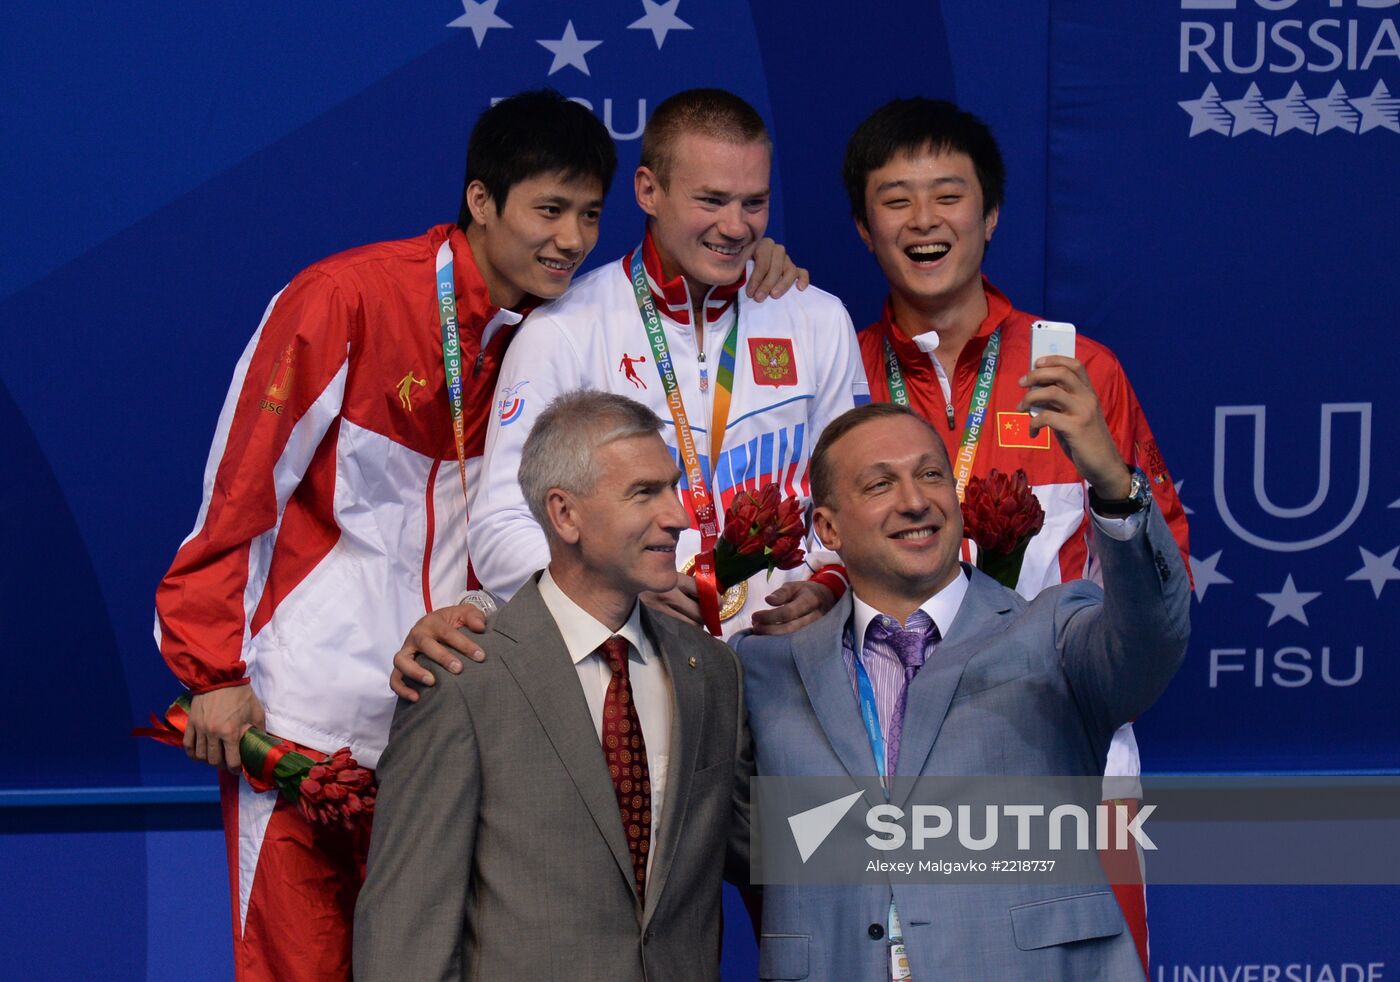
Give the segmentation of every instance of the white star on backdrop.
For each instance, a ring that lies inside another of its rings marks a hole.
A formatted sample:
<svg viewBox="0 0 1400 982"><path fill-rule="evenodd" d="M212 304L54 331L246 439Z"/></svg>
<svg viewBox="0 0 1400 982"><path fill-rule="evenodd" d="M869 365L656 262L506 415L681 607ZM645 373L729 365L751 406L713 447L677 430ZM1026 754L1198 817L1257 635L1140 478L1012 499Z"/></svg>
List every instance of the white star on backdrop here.
<svg viewBox="0 0 1400 982"><path fill-rule="evenodd" d="M1174 482L1174 488L1179 499L1181 498L1181 494L1184 483L1184 479ZM1183 512L1188 515L1194 514L1194 510L1187 505L1183 499L1182 502Z"/></svg>
<svg viewBox="0 0 1400 982"><path fill-rule="evenodd" d="M1318 113L1308 104L1300 84L1295 81L1284 98L1276 100L1266 100L1264 104L1277 117L1273 135L1278 136L1292 129L1298 129L1310 134L1315 132L1318 124Z"/></svg>
<svg viewBox="0 0 1400 982"><path fill-rule="evenodd" d="M1276 117L1265 104L1257 84L1251 83L1245 95L1242 99L1222 103L1233 118L1232 136L1238 137L1244 133L1253 130L1268 135L1273 134Z"/></svg>
<svg viewBox="0 0 1400 982"><path fill-rule="evenodd" d="M1382 555L1374 555L1364 548L1358 547L1362 557L1363 567L1347 577L1347 581L1364 581L1369 583L1376 598L1380 598L1385 584L1390 581L1400 580L1400 569L1396 569L1396 560L1400 550L1399 546Z"/></svg>
<svg viewBox="0 0 1400 982"><path fill-rule="evenodd" d="M1361 114L1351 105L1341 81L1336 81L1326 97L1306 100L1308 104L1318 114L1319 120L1315 133L1319 135L1335 128L1356 134Z"/></svg>
<svg viewBox="0 0 1400 982"><path fill-rule="evenodd" d="M494 12L500 0L462 0L464 13L449 23L447 27L466 28L471 30L478 48L481 47L488 31L494 28L509 28L513 27Z"/></svg>
<svg viewBox="0 0 1400 982"><path fill-rule="evenodd" d="M1306 626L1310 626L1303 607L1320 596L1321 592L1302 592L1297 590L1290 573L1281 589L1278 593L1257 593L1259 598L1272 606L1273 610L1266 626L1270 627L1284 618L1292 618Z"/></svg>
<svg viewBox="0 0 1400 982"><path fill-rule="evenodd" d="M1193 118L1189 135L1193 137L1207 131L1215 131L1227 136L1230 135L1233 118L1230 112L1225 108L1213 83L1209 83L1201 98L1197 100L1180 101L1179 105Z"/></svg>
<svg viewBox="0 0 1400 982"><path fill-rule="evenodd" d="M572 20L568 20L562 37L558 40L540 40L536 42L548 50L555 56L547 75L552 75L566 67L574 67L586 75L591 75L585 59L587 53L600 45L603 41L590 41L578 39Z"/></svg>
<svg viewBox="0 0 1400 982"><path fill-rule="evenodd" d="M1193 591L1197 602L1201 602L1210 586L1220 584L1230 584L1234 582L1216 569L1217 565L1223 551L1219 551L1202 561L1193 556L1189 557Z"/></svg>
<svg viewBox="0 0 1400 982"><path fill-rule="evenodd" d="M654 0L642 0L645 11L645 15L629 25L627 29L650 30L653 34L657 48L661 49L668 32L672 30L692 30L692 26L680 19L676 13L680 0L665 0L661 2Z"/></svg>
<svg viewBox="0 0 1400 982"><path fill-rule="evenodd" d="M1374 128L1381 127L1400 133L1400 99L1391 95L1384 81L1379 79L1370 96L1350 99L1351 104L1361 112L1359 132L1363 134Z"/></svg>

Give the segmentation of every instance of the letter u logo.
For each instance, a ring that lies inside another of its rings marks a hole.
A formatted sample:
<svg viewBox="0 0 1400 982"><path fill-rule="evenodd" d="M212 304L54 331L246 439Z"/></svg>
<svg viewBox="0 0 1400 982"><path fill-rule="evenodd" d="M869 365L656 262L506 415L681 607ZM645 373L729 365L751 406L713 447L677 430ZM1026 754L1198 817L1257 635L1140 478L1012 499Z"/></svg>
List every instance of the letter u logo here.
<svg viewBox="0 0 1400 982"><path fill-rule="evenodd" d="M1264 549L1281 552L1300 552L1318 547L1338 537L1354 524L1365 504L1369 487L1372 405L1368 403L1325 403L1321 406L1317 488L1310 502L1296 507L1278 506L1269 497L1265 487L1265 452L1266 406L1217 406L1215 415L1214 496L1221 518L1230 529L1243 540ZM1234 514L1227 499L1225 475L1227 432L1229 418L1233 416L1253 417L1252 486L1255 503L1262 512L1279 519L1298 521L1319 512L1332 496L1333 423L1336 416L1353 413L1357 418L1358 437L1356 486L1353 501L1343 518L1326 531L1292 539L1271 539L1250 531ZM1294 446L1288 456L1302 467L1303 451L1296 449L1296 441L1290 441Z"/></svg>

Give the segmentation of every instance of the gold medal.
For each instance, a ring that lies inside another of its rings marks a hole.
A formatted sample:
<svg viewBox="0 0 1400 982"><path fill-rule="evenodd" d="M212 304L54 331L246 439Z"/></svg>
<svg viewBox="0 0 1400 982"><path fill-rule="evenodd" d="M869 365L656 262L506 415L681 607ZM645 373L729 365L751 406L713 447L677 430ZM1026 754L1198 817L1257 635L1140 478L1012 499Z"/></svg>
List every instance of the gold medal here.
<svg viewBox="0 0 1400 982"><path fill-rule="evenodd" d="M720 599L720 605L719 616L721 621L726 621L732 618L742 610L748 598L748 581L742 581L724 592ZM689 575L695 567L696 557L692 557L683 564L680 571L683 575Z"/></svg>

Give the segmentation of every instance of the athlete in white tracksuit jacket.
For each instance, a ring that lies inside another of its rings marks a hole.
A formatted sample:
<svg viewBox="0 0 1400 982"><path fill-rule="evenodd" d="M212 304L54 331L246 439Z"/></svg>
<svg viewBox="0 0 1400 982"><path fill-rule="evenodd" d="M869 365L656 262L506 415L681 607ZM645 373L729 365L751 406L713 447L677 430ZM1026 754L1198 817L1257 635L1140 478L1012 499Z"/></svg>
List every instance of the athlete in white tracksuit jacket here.
<svg viewBox="0 0 1400 982"><path fill-rule="evenodd" d="M672 361L706 477L721 514L737 492L777 481L784 495L808 496L808 459L818 434L831 419L867 398L868 390L850 317L838 299L812 287L757 306L739 296L743 281L711 289L699 305L693 304L683 276L664 282L650 233L641 246L651 294L662 317ZM678 458L676 432L629 275L630 254L580 279L565 297L528 318L502 364L497 410L488 427L482 472L484 477L468 534L475 572L486 590L507 598L549 560L545 536L526 506L516 479L521 450L535 418L556 395L583 388L610 390L645 403L664 420L662 435ZM845 581L834 556L809 539L808 563L793 570L752 577L744 606L723 624L726 637L748 625L753 612L766 608L764 598L782 582L817 575L839 594ZM725 337L737 315L739 324L733 372L733 392L720 454L709 460L719 356ZM690 491L684 479L680 491L693 523L680 537L677 560L688 561L701 549ZM703 310L708 391L702 391L700 349L692 323Z"/></svg>

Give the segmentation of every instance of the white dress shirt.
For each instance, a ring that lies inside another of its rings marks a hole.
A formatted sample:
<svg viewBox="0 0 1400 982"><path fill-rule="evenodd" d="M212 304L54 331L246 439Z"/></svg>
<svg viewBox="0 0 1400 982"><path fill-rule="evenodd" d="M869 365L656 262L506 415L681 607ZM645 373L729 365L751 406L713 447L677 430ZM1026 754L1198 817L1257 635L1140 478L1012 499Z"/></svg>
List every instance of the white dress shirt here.
<svg viewBox="0 0 1400 982"><path fill-rule="evenodd" d="M613 675L605 658L597 649L614 633L629 643L628 675L645 745L651 785L651 849L648 855L648 877L658 850L664 845L659 839L669 764L669 750L674 709L671 683L660 653L642 629L640 618L640 604L635 604L626 623L616 633L610 630L566 595L554 581L546 568L538 582L540 595L559 629L574 665L598 736L601 754L602 721L606 692Z"/></svg>
<svg viewBox="0 0 1400 982"><path fill-rule="evenodd" d="M960 608L968 588L969 578L965 571L960 568L959 573L951 582L920 605L920 609L927 613L939 631L940 637L946 637L954 619ZM853 603L854 651L859 652L864 651L864 637L869 624L882 613L864 602L853 591Z"/></svg>
<svg viewBox="0 0 1400 982"><path fill-rule="evenodd" d="M843 647L843 660L858 703L860 699L856 662L858 658L869 677L882 736L888 749L889 732L899 694L905 688L904 668L897 658L885 653L865 652L864 641L867 629L876 618L885 615L859 598L853 593L852 623L854 648L848 651ZM970 579L962 569L953 581L919 606L931 619L941 635L946 634L964 599ZM930 657L936 658L936 649Z"/></svg>

